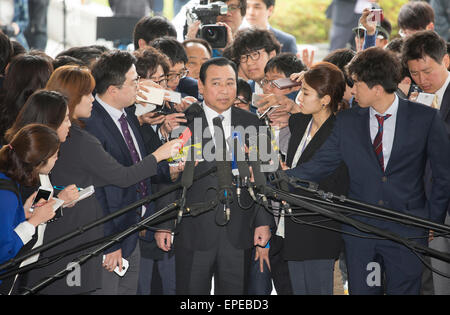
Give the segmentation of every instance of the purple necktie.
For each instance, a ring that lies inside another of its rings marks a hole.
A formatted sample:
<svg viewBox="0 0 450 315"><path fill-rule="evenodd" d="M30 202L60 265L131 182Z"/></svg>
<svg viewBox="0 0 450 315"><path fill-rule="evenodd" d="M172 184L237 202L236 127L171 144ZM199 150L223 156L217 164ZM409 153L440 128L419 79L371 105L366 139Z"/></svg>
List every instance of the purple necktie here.
<svg viewBox="0 0 450 315"><path fill-rule="evenodd" d="M382 144L384 121L388 119L391 115L390 116L389 114L385 116L375 115L378 121L378 132L374 140L373 145L374 149L381 167L384 173L384 163L383 146Z"/></svg>
<svg viewBox="0 0 450 315"><path fill-rule="evenodd" d="M123 114L119 120L121 126L122 132L124 137L131 156L132 160L134 164L138 163L141 161L138 154L137 150L135 146L129 129L127 120L125 114ZM140 194L141 198L145 198L147 195L147 186L144 180L138 184L139 186L138 193Z"/></svg>

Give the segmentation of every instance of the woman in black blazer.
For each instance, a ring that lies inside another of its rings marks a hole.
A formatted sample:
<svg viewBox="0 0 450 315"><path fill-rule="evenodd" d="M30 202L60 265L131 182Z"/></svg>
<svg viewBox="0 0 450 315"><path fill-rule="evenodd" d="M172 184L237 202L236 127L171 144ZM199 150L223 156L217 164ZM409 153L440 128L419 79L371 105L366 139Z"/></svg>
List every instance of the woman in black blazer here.
<svg viewBox="0 0 450 315"><path fill-rule="evenodd" d="M309 215L293 217L285 217L285 239L283 251L283 256L288 262L291 281L294 294L333 294L333 273L335 261L339 256L343 244L340 234L324 228L309 225L302 222L316 223L321 226L339 229L339 224L322 216L314 214L306 210L295 210L294 213L304 213ZM292 115L289 121L289 127L292 135L289 144L286 162L288 167L293 168L311 159L314 154L323 144L331 133L335 120L335 114L342 99L345 89L345 82L343 74L336 66L326 62L322 62L315 65L308 71L300 76L298 80L302 80L302 88L298 98L301 113ZM341 195L347 195L349 180L346 167L343 163L334 173L319 183L319 189Z"/></svg>
<svg viewBox="0 0 450 315"><path fill-rule="evenodd" d="M93 99L92 94L95 84L89 69L76 66L64 66L57 69L52 75L47 85L46 89L59 91L68 97L69 114L72 124L67 141L61 145L59 158L52 172L52 180L54 184L61 186L73 183L82 188L92 185L99 187L110 185L126 188L157 174L157 163L178 153L180 140L168 142L133 166L124 167L106 152L98 139L83 129L83 124L80 119L90 117ZM100 288L101 284L102 256L100 255L83 264L78 272L76 268L67 277L54 282L39 293L44 294L89 294ZM63 218L47 226L45 233L44 244L75 229L102 217L103 212L99 203L95 197L91 196L79 202L72 208L64 210ZM42 256L49 257L64 250L70 249L105 237L101 226L87 231L81 235L45 252ZM69 263L83 253L78 253L68 256L49 266L31 271L28 275L28 286L34 286L42 279L68 267Z"/></svg>

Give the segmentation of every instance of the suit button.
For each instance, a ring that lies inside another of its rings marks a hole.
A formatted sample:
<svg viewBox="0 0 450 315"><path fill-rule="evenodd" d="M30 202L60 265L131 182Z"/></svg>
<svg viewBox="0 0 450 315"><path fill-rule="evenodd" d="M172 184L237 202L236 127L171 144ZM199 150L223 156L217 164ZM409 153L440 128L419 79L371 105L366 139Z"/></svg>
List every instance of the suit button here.
<svg viewBox="0 0 450 315"><path fill-rule="evenodd" d="M382 182L385 183L387 182L387 177L385 176L382 177Z"/></svg>
<svg viewBox="0 0 450 315"><path fill-rule="evenodd" d="M378 205L381 206L385 205L384 204L383 200L379 200L381 201L378 201Z"/></svg>

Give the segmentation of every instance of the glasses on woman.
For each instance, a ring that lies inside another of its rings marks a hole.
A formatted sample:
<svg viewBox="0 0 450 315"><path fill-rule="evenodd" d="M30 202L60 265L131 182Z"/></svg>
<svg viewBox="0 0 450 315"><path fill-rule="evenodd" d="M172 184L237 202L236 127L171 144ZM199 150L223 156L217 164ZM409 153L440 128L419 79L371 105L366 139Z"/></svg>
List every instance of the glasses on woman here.
<svg viewBox="0 0 450 315"><path fill-rule="evenodd" d="M241 55L240 59L240 63L247 63L249 58L254 61L260 60L259 59L261 55L261 50L265 48L261 48L256 50L255 50L247 54Z"/></svg>
<svg viewBox="0 0 450 315"><path fill-rule="evenodd" d="M167 76L167 80L170 81L174 81L178 79L182 79L186 77L188 75L189 71L190 70L184 69L183 70L177 73L172 73Z"/></svg>
<svg viewBox="0 0 450 315"><path fill-rule="evenodd" d="M241 6L237 5L229 5L228 7L228 11L232 13L236 12L237 10L241 9Z"/></svg>
<svg viewBox="0 0 450 315"><path fill-rule="evenodd" d="M168 81L167 76L161 76L159 80L156 78L150 78L150 80L151 80L155 83L159 85L164 87L164 85L165 87Z"/></svg>

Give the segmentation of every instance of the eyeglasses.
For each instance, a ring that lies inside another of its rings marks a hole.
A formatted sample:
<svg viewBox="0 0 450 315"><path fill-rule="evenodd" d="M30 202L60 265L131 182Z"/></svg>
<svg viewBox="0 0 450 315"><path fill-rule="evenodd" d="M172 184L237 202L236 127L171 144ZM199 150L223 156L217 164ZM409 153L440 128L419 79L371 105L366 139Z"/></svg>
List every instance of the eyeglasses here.
<svg viewBox="0 0 450 315"><path fill-rule="evenodd" d="M151 78L149 79L151 80L155 83L162 86L167 84L168 81L167 76L164 76L163 78L159 80Z"/></svg>
<svg viewBox="0 0 450 315"><path fill-rule="evenodd" d="M235 106L236 105L240 103L242 103L246 105L249 105L250 103L250 102L246 100L242 97L237 96L234 102Z"/></svg>
<svg viewBox="0 0 450 315"><path fill-rule="evenodd" d="M130 81L128 81L129 82L131 82L131 84L127 83L128 82L126 81L117 87L121 88L126 85L128 86L137 87L139 85L140 77L141 76L137 76L136 78Z"/></svg>
<svg viewBox="0 0 450 315"><path fill-rule="evenodd" d="M242 55L240 58L240 63L247 63L249 58L254 61L260 60L259 59L261 55L261 51L259 51L265 48L259 48L247 54Z"/></svg>
<svg viewBox="0 0 450 315"><path fill-rule="evenodd" d="M260 81L260 85L263 87L266 87L268 84L270 88L276 88L275 84L273 82L274 80L263 79Z"/></svg>
<svg viewBox="0 0 450 315"><path fill-rule="evenodd" d="M168 75L167 77L168 81L174 81L178 79L182 79L186 77L188 75L189 71L190 70L185 69L177 73L173 73Z"/></svg>

